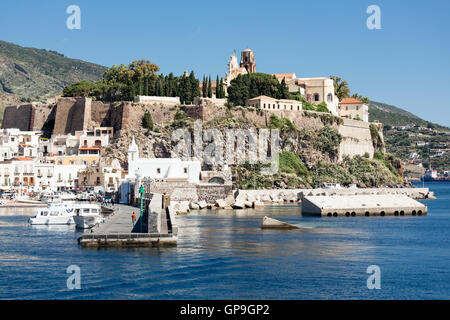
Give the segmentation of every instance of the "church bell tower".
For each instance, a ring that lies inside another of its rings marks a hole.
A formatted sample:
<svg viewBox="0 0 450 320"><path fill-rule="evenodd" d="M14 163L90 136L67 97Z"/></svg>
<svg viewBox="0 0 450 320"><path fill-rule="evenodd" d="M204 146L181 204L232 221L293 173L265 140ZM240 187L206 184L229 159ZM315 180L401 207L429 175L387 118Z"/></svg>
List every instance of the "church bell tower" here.
<svg viewBox="0 0 450 320"><path fill-rule="evenodd" d="M255 56L253 51L249 49L244 49L246 50L242 51L241 56L240 67L244 67L247 71L248 73L252 73L256 72L256 69Z"/></svg>

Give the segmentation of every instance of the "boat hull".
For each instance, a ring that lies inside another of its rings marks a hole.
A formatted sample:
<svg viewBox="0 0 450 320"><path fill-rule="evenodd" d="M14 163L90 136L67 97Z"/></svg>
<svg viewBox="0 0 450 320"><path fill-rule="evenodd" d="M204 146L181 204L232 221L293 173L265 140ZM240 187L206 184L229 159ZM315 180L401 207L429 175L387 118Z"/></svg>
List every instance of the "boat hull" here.
<svg viewBox="0 0 450 320"><path fill-rule="evenodd" d="M74 216L73 218L75 222L76 228L83 229L89 229L101 222L101 217L99 216Z"/></svg>
<svg viewBox="0 0 450 320"><path fill-rule="evenodd" d="M73 217L58 216L52 217L42 217L38 217L30 218L29 221L31 225L70 225L75 223Z"/></svg>

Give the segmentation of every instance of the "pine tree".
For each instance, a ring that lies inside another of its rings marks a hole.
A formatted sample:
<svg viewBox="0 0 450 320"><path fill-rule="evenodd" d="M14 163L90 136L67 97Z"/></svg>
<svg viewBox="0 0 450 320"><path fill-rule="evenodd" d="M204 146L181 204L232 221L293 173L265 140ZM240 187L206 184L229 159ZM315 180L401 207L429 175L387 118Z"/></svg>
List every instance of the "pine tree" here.
<svg viewBox="0 0 450 320"><path fill-rule="evenodd" d="M212 98L212 89L211 76L209 76L208 81L208 89L207 94L208 98Z"/></svg>
<svg viewBox="0 0 450 320"><path fill-rule="evenodd" d="M144 115L143 120L143 124L142 122L143 127L151 131L152 131L154 126L152 118L150 112L147 110Z"/></svg>
<svg viewBox="0 0 450 320"><path fill-rule="evenodd" d="M223 84L223 78L221 78L219 84L218 90L219 94L219 97L217 98L225 98L225 96Z"/></svg>
<svg viewBox="0 0 450 320"><path fill-rule="evenodd" d="M220 98L220 91L219 93L220 88L219 83L219 77L217 74L216 79L216 88L215 92L216 98Z"/></svg>
<svg viewBox="0 0 450 320"><path fill-rule="evenodd" d="M203 76L202 89L202 97L206 98L205 97L207 96L207 83L206 76Z"/></svg>

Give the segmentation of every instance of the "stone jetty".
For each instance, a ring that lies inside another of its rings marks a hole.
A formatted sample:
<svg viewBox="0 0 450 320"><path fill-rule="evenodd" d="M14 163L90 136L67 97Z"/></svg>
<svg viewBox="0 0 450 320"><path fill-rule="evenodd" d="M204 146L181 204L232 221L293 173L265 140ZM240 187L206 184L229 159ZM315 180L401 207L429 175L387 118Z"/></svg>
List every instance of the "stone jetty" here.
<svg viewBox="0 0 450 320"><path fill-rule="evenodd" d="M422 216L427 215L427 207L423 204L405 195L340 195L338 196L307 196L303 198L302 205L302 214L333 217L342 216L350 217L355 216L403 216L407 215L418 216Z"/></svg>
<svg viewBox="0 0 450 320"><path fill-rule="evenodd" d="M178 229L175 218L175 213L172 207L163 205L162 194L153 194L152 197L142 221L139 218L134 227L131 219L132 211L139 217L140 209L134 207L122 205L116 205L117 210L103 223L96 228L86 233L79 238L78 242L82 247L127 246L150 246L173 245L177 245L177 239Z"/></svg>

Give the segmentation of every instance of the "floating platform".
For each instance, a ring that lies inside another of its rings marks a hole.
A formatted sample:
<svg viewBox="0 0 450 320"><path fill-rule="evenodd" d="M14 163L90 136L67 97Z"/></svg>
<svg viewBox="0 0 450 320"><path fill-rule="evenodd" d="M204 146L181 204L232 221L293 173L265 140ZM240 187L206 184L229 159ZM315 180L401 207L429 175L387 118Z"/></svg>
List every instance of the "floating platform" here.
<svg viewBox="0 0 450 320"><path fill-rule="evenodd" d="M427 207L423 204L407 196L403 195L342 195L338 196L304 196L302 203L302 214L307 215L325 216L330 217L344 216L348 217L357 216L427 216Z"/></svg>

